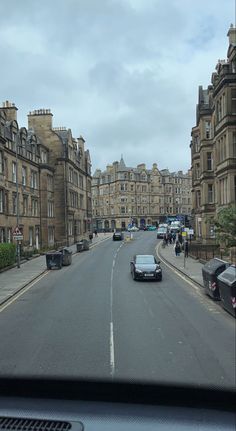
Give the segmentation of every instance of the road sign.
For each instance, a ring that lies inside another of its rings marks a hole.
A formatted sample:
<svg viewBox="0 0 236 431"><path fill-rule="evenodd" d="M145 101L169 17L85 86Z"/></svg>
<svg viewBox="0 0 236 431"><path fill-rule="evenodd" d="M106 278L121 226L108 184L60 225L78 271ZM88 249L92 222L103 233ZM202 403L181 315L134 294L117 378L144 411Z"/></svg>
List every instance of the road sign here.
<svg viewBox="0 0 236 431"><path fill-rule="evenodd" d="M189 235L194 235L194 230L193 229L189 229Z"/></svg>
<svg viewBox="0 0 236 431"><path fill-rule="evenodd" d="M13 230L13 236L16 236L21 235L22 237L22 233L19 227L17 225Z"/></svg>
<svg viewBox="0 0 236 431"><path fill-rule="evenodd" d="M187 236L187 232L185 230L183 233L182 231L182 236L185 237Z"/></svg>
<svg viewBox="0 0 236 431"><path fill-rule="evenodd" d="M16 226L13 230L13 238L18 241L19 241L23 240L23 236L22 232L18 226Z"/></svg>

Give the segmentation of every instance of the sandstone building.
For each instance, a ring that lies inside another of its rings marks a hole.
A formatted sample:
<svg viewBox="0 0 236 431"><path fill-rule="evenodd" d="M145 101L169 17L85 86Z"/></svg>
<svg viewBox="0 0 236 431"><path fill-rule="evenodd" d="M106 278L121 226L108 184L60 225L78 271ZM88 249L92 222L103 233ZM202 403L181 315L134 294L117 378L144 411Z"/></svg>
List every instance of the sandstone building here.
<svg viewBox="0 0 236 431"><path fill-rule="evenodd" d="M150 224L151 225L157 225L160 221L164 221L167 215L171 216L183 214L190 215L192 210L191 201L191 171L184 175L183 172L171 173L167 170L159 170L156 163L153 164L152 169L147 169L145 164L139 164L136 168L126 166L122 156L120 161L107 166L105 171L97 170L93 176L92 186L93 208L93 220L94 228L99 229L126 229L130 223L136 224L137 226Z"/></svg>
<svg viewBox="0 0 236 431"><path fill-rule="evenodd" d="M31 112L28 117L29 121L28 129L19 127L17 120L17 109L15 105L6 101L0 109L0 242L13 242L12 230L18 225L23 233L22 249L40 249L44 247L71 244L87 235L90 229L91 221L91 165L89 151L84 149L84 141L82 137L76 140L72 137L70 129L64 129L52 130L52 115L50 110L40 110Z"/></svg>
<svg viewBox="0 0 236 431"><path fill-rule="evenodd" d="M229 43L227 55L227 60L219 60L216 69L211 78L211 83L206 90L199 86L198 102L196 112L196 124L192 129L191 153L192 163L192 188L193 214L195 222L196 237L201 239L205 242L215 238L214 227L214 218L220 209L236 203L236 28L232 25L228 31Z"/></svg>

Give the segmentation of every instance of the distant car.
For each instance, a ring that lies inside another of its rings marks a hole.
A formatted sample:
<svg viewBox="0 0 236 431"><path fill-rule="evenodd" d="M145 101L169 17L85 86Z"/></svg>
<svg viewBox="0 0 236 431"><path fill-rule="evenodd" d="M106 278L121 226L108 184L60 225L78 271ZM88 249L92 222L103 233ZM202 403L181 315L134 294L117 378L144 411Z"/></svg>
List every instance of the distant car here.
<svg viewBox="0 0 236 431"><path fill-rule="evenodd" d="M131 226L133 227L129 227L128 230L130 232L140 231L139 230L139 228L135 226Z"/></svg>
<svg viewBox="0 0 236 431"><path fill-rule="evenodd" d="M151 279L161 281L162 279L162 270L160 266L160 262L159 261L157 262L156 258L152 255L135 255L133 259L130 263L130 269L132 276L133 280L139 279L146 280Z"/></svg>
<svg viewBox="0 0 236 431"><path fill-rule="evenodd" d="M139 230L147 231L148 230L147 226L143 225L142 224L139 228Z"/></svg>
<svg viewBox="0 0 236 431"><path fill-rule="evenodd" d="M113 237L113 241L117 241L125 239L124 238L124 236L122 232L114 232Z"/></svg>
<svg viewBox="0 0 236 431"><path fill-rule="evenodd" d="M147 229L149 231L155 231L157 229L156 226L148 226Z"/></svg>
<svg viewBox="0 0 236 431"><path fill-rule="evenodd" d="M157 230L157 238L164 238L164 235L168 233L168 229L164 227L159 227Z"/></svg>
<svg viewBox="0 0 236 431"><path fill-rule="evenodd" d="M161 223L161 225L160 223L158 227L161 228L161 227L168 228L168 224L166 223Z"/></svg>

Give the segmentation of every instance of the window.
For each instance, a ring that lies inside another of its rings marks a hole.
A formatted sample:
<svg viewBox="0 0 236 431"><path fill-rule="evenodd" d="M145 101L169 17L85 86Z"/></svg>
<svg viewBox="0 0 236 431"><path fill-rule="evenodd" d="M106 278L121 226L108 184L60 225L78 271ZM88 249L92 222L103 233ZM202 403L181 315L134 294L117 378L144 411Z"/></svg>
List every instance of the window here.
<svg viewBox="0 0 236 431"><path fill-rule="evenodd" d="M15 193L13 193L12 196L12 213L15 215L17 212L17 198Z"/></svg>
<svg viewBox="0 0 236 431"><path fill-rule="evenodd" d="M236 132L233 132L232 140L233 150L233 157L236 158Z"/></svg>
<svg viewBox="0 0 236 431"><path fill-rule="evenodd" d="M208 184L208 203L213 203L213 184Z"/></svg>
<svg viewBox="0 0 236 431"><path fill-rule="evenodd" d="M133 183L130 187L130 190L133 191L134 191L134 187Z"/></svg>
<svg viewBox="0 0 236 431"><path fill-rule="evenodd" d="M69 220L68 225L68 235L71 236L73 235L73 220Z"/></svg>
<svg viewBox="0 0 236 431"><path fill-rule="evenodd" d="M4 171L4 162L3 153L4 152L0 151L0 173L1 175Z"/></svg>
<svg viewBox="0 0 236 431"><path fill-rule="evenodd" d="M234 200L236 203L236 176L234 176Z"/></svg>
<svg viewBox="0 0 236 431"><path fill-rule="evenodd" d="M195 171L196 179L199 179L200 177L200 165L198 162L195 167Z"/></svg>
<svg viewBox="0 0 236 431"><path fill-rule="evenodd" d="M84 186L83 180L83 176L81 175L79 175L79 185L82 190Z"/></svg>
<svg viewBox="0 0 236 431"><path fill-rule="evenodd" d="M41 163L42 163L46 164L47 162L47 152L44 150L42 150L41 153Z"/></svg>
<svg viewBox="0 0 236 431"><path fill-rule="evenodd" d="M32 189L36 189L37 187L38 182L37 179L37 172L33 171L31 171L31 175L30 186Z"/></svg>
<svg viewBox="0 0 236 431"><path fill-rule="evenodd" d="M31 212L32 216L38 216L38 200L34 198L32 198L31 205Z"/></svg>
<svg viewBox="0 0 236 431"><path fill-rule="evenodd" d="M14 162L12 162L12 180L15 184L16 182L16 163Z"/></svg>
<svg viewBox="0 0 236 431"><path fill-rule="evenodd" d="M73 183L73 169L71 168L69 168L69 182Z"/></svg>
<svg viewBox="0 0 236 431"><path fill-rule="evenodd" d="M23 215L27 215L28 213L28 196L23 196Z"/></svg>
<svg viewBox="0 0 236 431"><path fill-rule="evenodd" d="M75 170L74 172L74 183L77 187L78 185L78 174Z"/></svg>
<svg viewBox="0 0 236 431"><path fill-rule="evenodd" d="M53 177L51 175L47 175L47 186L48 190L53 190Z"/></svg>
<svg viewBox="0 0 236 431"><path fill-rule="evenodd" d="M232 89L231 92L232 101L231 106L231 112L232 114L236 114L236 89Z"/></svg>
<svg viewBox="0 0 236 431"><path fill-rule="evenodd" d="M212 159L212 154L211 152L207 152L207 170L212 170L213 166Z"/></svg>
<svg viewBox="0 0 236 431"><path fill-rule="evenodd" d="M194 138L194 142L195 152L199 152L200 146L199 136L195 136Z"/></svg>
<svg viewBox="0 0 236 431"><path fill-rule="evenodd" d="M227 181L227 177L220 179L219 184L220 200L220 204L224 204L223 205L228 203L228 198Z"/></svg>
<svg viewBox="0 0 236 431"><path fill-rule="evenodd" d="M210 139L211 137L211 125L210 121L206 121L205 124L205 137L206 139Z"/></svg>
<svg viewBox="0 0 236 431"><path fill-rule="evenodd" d="M199 207L201 206L201 192L202 191L198 190L196 192L196 206Z"/></svg>
<svg viewBox="0 0 236 431"><path fill-rule="evenodd" d="M84 198L82 194L80 194L80 208L83 209L84 202Z"/></svg>
<svg viewBox="0 0 236 431"><path fill-rule="evenodd" d="M48 201L48 217L50 218L54 217L54 205L52 201Z"/></svg>
<svg viewBox="0 0 236 431"><path fill-rule="evenodd" d="M29 245L32 246L33 246L33 227L29 227Z"/></svg>
<svg viewBox="0 0 236 431"><path fill-rule="evenodd" d="M0 213L3 213L4 205L4 194L3 190L0 190Z"/></svg>
<svg viewBox="0 0 236 431"><path fill-rule="evenodd" d="M120 210L121 214L125 214L125 207L121 207Z"/></svg>
<svg viewBox="0 0 236 431"><path fill-rule="evenodd" d="M25 186L26 186L26 178L27 172L26 167L23 166L22 169L22 185Z"/></svg>

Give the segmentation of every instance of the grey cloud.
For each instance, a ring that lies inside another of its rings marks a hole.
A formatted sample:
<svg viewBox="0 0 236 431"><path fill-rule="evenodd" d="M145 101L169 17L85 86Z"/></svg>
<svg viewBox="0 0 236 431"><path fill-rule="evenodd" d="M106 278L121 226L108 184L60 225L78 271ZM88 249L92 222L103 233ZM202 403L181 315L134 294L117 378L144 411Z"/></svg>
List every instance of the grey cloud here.
<svg viewBox="0 0 236 431"><path fill-rule="evenodd" d="M10 0L1 4L0 27L0 47L1 69L0 92L2 100L9 99L16 103L19 109L19 122L25 126L28 111L37 108L52 108L55 125L64 125L71 128L75 136L83 135L91 152L93 168L104 166L123 155L128 165L144 162L151 166L154 161L162 168L169 166L171 170L186 169L190 166L189 144L191 129L195 121L195 105L197 101L197 87L202 84L207 85L218 58L226 56L227 48L226 34L232 18L233 0L224 0L224 8L221 2L210 1L171 0L167 2L160 0L59 0L55 1L41 0L40 4L34 0Z"/></svg>

